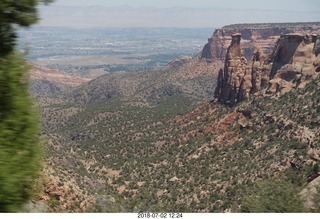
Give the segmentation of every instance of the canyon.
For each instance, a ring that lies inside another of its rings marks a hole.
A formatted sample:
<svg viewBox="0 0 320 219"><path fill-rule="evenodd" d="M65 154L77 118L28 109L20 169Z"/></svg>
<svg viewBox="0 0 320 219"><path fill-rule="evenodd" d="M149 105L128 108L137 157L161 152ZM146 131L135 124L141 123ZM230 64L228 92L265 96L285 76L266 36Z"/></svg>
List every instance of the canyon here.
<svg viewBox="0 0 320 219"><path fill-rule="evenodd" d="M295 195L302 191L308 202L313 202L313 193L305 189L318 182L320 154L319 145L320 140L319 73L319 23L300 24L245 24L231 25L217 29L199 54L192 58L185 56L175 59L160 70L132 72L121 72L103 75L96 79L81 79L73 80L60 74L54 80L42 75L42 79L48 79L53 83L64 84L69 88L50 97L50 101L40 101L42 135L47 139L46 148L47 155L44 175L48 176L41 200L45 203L49 212L199 212L253 212L247 200L257 196L256 188L262 182L273 180L279 185L294 188ZM303 211L319 211L318 203L313 203ZM42 82L33 72L30 79ZM36 100L42 100L49 97L41 96Z"/></svg>

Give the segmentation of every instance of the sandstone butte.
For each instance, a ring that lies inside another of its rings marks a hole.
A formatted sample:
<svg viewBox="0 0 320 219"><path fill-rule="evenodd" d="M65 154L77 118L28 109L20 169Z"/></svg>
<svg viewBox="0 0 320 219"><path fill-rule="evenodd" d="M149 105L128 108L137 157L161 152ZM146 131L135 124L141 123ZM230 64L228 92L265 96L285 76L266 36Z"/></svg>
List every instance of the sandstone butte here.
<svg viewBox="0 0 320 219"><path fill-rule="evenodd" d="M275 44L281 35L297 32L301 32L309 34L318 33L320 32L320 22L314 22L312 23L278 23L268 24L238 24L228 25L221 28L215 30L212 36L208 39L208 43L204 47L200 55L202 59L205 59L209 62L213 61L218 60L224 61L228 48L232 40L232 34L236 33L240 33L242 37L242 44L243 54L246 59L250 60L256 47L260 47L264 54L268 54L272 51Z"/></svg>
<svg viewBox="0 0 320 219"><path fill-rule="evenodd" d="M207 74L212 76L216 76L221 68L223 67L228 48L232 41L232 35L238 32L241 36L241 51L248 63L255 53L257 60L264 54L270 54L273 50L275 45L280 37L285 34L295 33L305 33L310 35L320 33L320 22L309 22L307 23L277 23L255 24L238 24L228 25L215 30L212 36L208 39L208 43L203 48L197 57L185 63L186 59L181 60L179 59L167 66L178 66L175 76L179 79L184 78L192 78ZM256 53L258 49L259 53Z"/></svg>
<svg viewBox="0 0 320 219"><path fill-rule="evenodd" d="M320 34L296 33L292 33L281 35L277 41L272 51L268 56L264 55L263 49L259 48L255 48L249 63L244 55L240 44L242 35L241 33L235 33L231 35L231 44L227 49L224 68L219 71L217 86L215 92L215 96L218 100L231 106L254 94L258 94L279 96L296 88L302 88L311 80L319 76L320 68Z"/></svg>

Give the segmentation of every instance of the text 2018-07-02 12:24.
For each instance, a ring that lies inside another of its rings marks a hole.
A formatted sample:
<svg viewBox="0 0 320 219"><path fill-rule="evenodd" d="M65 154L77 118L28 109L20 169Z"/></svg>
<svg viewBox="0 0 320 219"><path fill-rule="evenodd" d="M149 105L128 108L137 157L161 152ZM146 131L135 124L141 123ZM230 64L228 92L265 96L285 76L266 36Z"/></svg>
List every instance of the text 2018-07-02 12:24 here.
<svg viewBox="0 0 320 219"><path fill-rule="evenodd" d="M137 218L162 218L164 219L169 218L167 219L173 218L171 219L176 218L183 218L183 214L181 213L138 213Z"/></svg>

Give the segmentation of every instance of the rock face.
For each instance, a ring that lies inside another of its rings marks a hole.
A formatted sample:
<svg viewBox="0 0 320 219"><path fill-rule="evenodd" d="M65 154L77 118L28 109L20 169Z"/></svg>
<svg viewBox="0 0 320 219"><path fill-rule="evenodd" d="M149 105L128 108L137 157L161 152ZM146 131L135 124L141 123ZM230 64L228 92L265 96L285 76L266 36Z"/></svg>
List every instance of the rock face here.
<svg viewBox="0 0 320 219"><path fill-rule="evenodd" d="M212 37L208 39L208 42L204 47L201 53L201 58L204 59L205 59L210 62L214 60L218 59L222 60L223 54L224 44L223 33L224 35L223 29L216 29Z"/></svg>
<svg viewBox="0 0 320 219"><path fill-rule="evenodd" d="M236 33L232 35L232 39L231 44L228 49L225 61L224 71L220 70L217 89L215 91L215 95L219 96L219 100L223 102L228 101L232 104L241 100L244 94L240 91L242 86L244 86L243 81L245 74L247 64L247 60L243 55L240 47L241 35L240 33Z"/></svg>
<svg viewBox="0 0 320 219"><path fill-rule="evenodd" d="M241 37L241 33L236 33L231 36L232 39L231 44L227 50L224 69L219 71L217 86L215 92L215 96L219 101L232 106L253 94L257 93L258 91L268 95L280 96L289 91L296 88L303 88L309 81L318 77L320 70L320 54L319 49L320 39L320 35L301 33L294 33L282 35L278 40L271 54L266 58L261 48L255 48L250 62L248 66L240 45Z"/></svg>
<svg viewBox="0 0 320 219"><path fill-rule="evenodd" d="M296 32L302 32L311 34L316 33L320 31L320 23L284 23L280 24L241 24L231 25L225 26L219 29L216 29L211 38L208 39L208 43L204 47L201 53L201 58L205 59L209 62L219 59L223 61L227 53L227 49L230 44L232 40L231 35L236 32L240 33L242 36L242 42L243 54L246 59L250 60L256 47L260 47L261 51L265 54L267 54L271 52L277 40L281 35Z"/></svg>
<svg viewBox="0 0 320 219"><path fill-rule="evenodd" d="M250 94L254 93L261 89L263 87L267 86L269 80L269 76L265 68L264 67L265 56L263 52L260 48L256 48L253 54L249 67L247 68L247 72L250 72L251 74L251 87Z"/></svg>
<svg viewBox="0 0 320 219"><path fill-rule="evenodd" d="M316 71L314 64L318 58L314 52L315 42L309 34L296 34L287 34L282 36L277 43L273 52L265 64L267 68L271 67L270 72L270 79L267 91L268 94L283 94L295 88L303 88L307 82L311 80L316 78L318 74Z"/></svg>

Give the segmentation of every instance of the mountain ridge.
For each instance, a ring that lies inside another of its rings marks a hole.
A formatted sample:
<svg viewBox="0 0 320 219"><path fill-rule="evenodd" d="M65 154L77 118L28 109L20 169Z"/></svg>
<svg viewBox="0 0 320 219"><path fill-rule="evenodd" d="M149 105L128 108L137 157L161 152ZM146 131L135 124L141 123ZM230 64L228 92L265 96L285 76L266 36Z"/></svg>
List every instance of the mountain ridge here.
<svg viewBox="0 0 320 219"><path fill-rule="evenodd" d="M29 65L33 68L29 71L31 78L30 76L31 82L30 89L34 97L38 98L42 97L46 97L54 95L78 86L91 80L91 79L68 74L56 70L33 64Z"/></svg>

